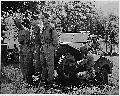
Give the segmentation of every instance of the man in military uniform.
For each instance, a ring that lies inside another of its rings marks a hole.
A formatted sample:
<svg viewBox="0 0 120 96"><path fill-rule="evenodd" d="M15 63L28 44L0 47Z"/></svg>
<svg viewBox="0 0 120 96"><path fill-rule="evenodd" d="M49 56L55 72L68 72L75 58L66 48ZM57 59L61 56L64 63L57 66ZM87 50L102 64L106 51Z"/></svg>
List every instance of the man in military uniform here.
<svg viewBox="0 0 120 96"><path fill-rule="evenodd" d="M96 74L94 72L93 74L94 68L93 69L94 63L94 58L91 52L90 51L91 49L86 43L84 47L83 45L80 50L82 54L82 58L83 58L81 63L79 64L85 65L87 72L91 74L92 75Z"/></svg>
<svg viewBox="0 0 120 96"><path fill-rule="evenodd" d="M23 27L21 23L21 20L20 20L16 18L14 20L16 26L19 30L18 35L18 41L20 45L20 65L23 76L23 79L29 83L30 84L32 84L32 74L34 73L33 62L33 54L31 53L33 53L31 49L30 42L30 32Z"/></svg>
<svg viewBox="0 0 120 96"><path fill-rule="evenodd" d="M47 80L48 84L53 82L54 76L54 53L57 47L58 43L58 38L57 33L55 29L56 28L54 28L50 25L48 21L49 15L48 14L44 14L44 16L42 18L44 27L43 30L42 34L42 38L41 41L42 39L42 44L43 44L42 48L44 55L47 65L46 68L47 66L47 76L48 74ZM45 74L44 72L43 74ZM43 77L45 77L44 75Z"/></svg>
<svg viewBox="0 0 120 96"><path fill-rule="evenodd" d="M34 56L35 62L34 67L35 65L35 73L39 73L41 76L42 69L42 65L40 61L40 55L41 41L41 35L40 30L41 32L40 27L40 21L39 20L35 20L32 22L33 30L33 34L35 35L34 42L34 51L35 55Z"/></svg>

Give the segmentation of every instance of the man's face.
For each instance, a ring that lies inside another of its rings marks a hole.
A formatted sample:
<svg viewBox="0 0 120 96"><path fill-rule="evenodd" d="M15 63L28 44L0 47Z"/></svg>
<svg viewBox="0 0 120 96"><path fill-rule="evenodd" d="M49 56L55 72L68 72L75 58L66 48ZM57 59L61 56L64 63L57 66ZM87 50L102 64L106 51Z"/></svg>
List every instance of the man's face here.
<svg viewBox="0 0 120 96"><path fill-rule="evenodd" d="M44 17L42 20L44 25L48 23L48 19Z"/></svg>

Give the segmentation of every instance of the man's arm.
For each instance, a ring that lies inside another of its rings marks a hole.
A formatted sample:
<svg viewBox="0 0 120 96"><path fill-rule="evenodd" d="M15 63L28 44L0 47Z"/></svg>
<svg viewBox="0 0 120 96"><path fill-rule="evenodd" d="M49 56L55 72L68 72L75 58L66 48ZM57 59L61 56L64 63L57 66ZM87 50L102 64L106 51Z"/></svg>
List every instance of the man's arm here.
<svg viewBox="0 0 120 96"><path fill-rule="evenodd" d="M52 36L53 40L53 44L56 48L58 46L58 42L59 40L57 32L54 27L53 30Z"/></svg>

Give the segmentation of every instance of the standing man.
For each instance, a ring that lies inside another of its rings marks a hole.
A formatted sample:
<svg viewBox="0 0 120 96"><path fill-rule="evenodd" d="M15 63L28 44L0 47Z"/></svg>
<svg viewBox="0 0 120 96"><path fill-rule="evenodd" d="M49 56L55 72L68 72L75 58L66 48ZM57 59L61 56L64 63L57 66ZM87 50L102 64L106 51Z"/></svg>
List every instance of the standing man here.
<svg viewBox="0 0 120 96"><path fill-rule="evenodd" d="M17 18L15 18L14 21L16 26L19 30L18 35L18 41L20 45L20 65L23 76L23 80L27 81L28 84L32 84L32 75L34 74L33 61L33 53L31 49L30 40L30 32L23 27L21 23L21 22L22 21Z"/></svg>
<svg viewBox="0 0 120 96"><path fill-rule="evenodd" d="M35 65L35 73L39 73L41 76L42 70L42 64L40 62L40 55L41 41L41 35L40 30L41 32L40 28L39 24L40 26L40 21L38 20L34 20L32 23L33 29L33 33L35 37L34 40L34 45L35 43L34 48L34 55L35 53L34 57L35 61L34 67Z"/></svg>
<svg viewBox="0 0 120 96"><path fill-rule="evenodd" d="M43 26L42 38L41 38L43 46L42 47L42 48L44 55L47 65L46 68L47 66L47 76L48 74L47 80L48 84L52 84L53 83L54 75L54 53L57 47L58 43L58 38L57 33L55 29L56 28L54 28L50 25L48 21L49 17L49 15L44 13L44 14L43 18L42 16L43 24L44 28Z"/></svg>

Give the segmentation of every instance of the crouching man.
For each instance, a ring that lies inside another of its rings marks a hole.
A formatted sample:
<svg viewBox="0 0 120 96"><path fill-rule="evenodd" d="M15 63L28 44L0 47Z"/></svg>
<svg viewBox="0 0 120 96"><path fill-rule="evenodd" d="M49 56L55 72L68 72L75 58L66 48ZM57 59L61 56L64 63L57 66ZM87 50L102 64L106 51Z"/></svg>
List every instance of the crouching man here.
<svg viewBox="0 0 120 96"><path fill-rule="evenodd" d="M84 76L86 73L86 77L85 75L86 79L92 76L93 78L95 76L94 65L95 61L94 63L94 58L92 54L89 50L90 49L85 46L82 46L84 47L80 49L82 50L80 50L82 54L82 58L84 58L80 61L78 61L78 65L79 64L81 65L79 66L84 65L86 72L82 72L85 73Z"/></svg>
<svg viewBox="0 0 120 96"><path fill-rule="evenodd" d="M33 54L31 53L33 53L31 49L30 40L30 31L25 29L21 23L21 22L22 21L17 18L14 19L15 24L19 31L18 32L18 41L20 45L20 53L19 51L20 55L20 67L23 75L23 79L26 81L28 82L26 83L32 84L32 75L34 74L33 61Z"/></svg>

